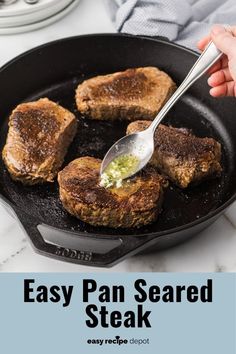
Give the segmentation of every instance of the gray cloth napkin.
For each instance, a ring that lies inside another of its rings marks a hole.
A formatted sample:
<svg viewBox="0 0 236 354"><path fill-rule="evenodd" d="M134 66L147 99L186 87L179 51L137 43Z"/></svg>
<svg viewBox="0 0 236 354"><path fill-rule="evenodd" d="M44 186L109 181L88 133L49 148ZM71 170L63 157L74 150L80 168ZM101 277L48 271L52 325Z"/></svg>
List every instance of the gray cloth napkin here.
<svg viewBox="0 0 236 354"><path fill-rule="evenodd" d="M118 32L128 33L137 35L158 36L163 36L182 45L197 50L196 45L199 39L206 35L209 31L213 24L223 24L236 25L236 0L104 0L108 9L110 15Z"/></svg>

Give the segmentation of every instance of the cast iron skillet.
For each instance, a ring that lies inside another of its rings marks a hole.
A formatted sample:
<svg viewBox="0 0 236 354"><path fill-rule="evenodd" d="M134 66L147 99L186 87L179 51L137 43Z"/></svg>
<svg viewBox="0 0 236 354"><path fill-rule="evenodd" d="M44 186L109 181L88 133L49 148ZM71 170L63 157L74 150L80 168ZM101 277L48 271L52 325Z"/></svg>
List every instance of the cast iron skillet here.
<svg viewBox="0 0 236 354"><path fill-rule="evenodd" d="M159 250L184 241L213 223L236 198L236 101L232 99L217 100L210 98L205 77L196 84L172 110L165 121L174 126L191 128L196 135L214 137L222 143L224 171L220 179L208 181L196 187L183 191L173 186L167 192L163 207L163 211L156 223L139 229L119 230L92 227L69 215L63 208L59 200L57 183L31 187L26 187L11 180L1 160L0 165L0 191L1 201L20 221L37 252L61 260L96 266L111 266L127 257L148 249ZM75 107L74 94L76 86L86 78L99 74L110 73L132 67L149 66L156 66L168 72L178 84L183 80L186 74L197 58L196 53L162 39L155 39L115 34L81 36L59 40L36 48L18 57L0 69L0 147L1 151L6 139L8 116L12 109L21 102L46 97L58 102L75 113L79 121L78 133L66 158L65 165L76 157L89 155L102 158L110 146L125 133L127 122L96 122L80 117Z"/></svg>

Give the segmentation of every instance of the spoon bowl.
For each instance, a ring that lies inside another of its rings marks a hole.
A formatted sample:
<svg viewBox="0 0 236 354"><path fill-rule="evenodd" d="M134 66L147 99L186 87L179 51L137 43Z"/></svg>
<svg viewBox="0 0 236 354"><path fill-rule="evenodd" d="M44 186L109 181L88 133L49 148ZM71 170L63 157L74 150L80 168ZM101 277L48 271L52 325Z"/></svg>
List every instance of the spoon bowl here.
<svg viewBox="0 0 236 354"><path fill-rule="evenodd" d="M154 151L154 141L152 138L152 133L149 128L141 132L131 134L123 137L114 144L109 150L105 156L102 162L100 173L102 175L111 162L118 158L119 156L126 155L130 155L135 157L138 159L138 163L135 168L131 172L128 177L135 174L145 167L148 162L152 156Z"/></svg>

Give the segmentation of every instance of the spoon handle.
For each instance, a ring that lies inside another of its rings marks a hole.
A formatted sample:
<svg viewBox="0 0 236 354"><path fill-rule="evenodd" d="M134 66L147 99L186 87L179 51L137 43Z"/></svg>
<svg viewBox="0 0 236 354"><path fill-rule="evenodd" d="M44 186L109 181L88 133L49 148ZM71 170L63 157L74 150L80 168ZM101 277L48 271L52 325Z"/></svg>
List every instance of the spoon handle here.
<svg viewBox="0 0 236 354"><path fill-rule="evenodd" d="M212 65L216 63L221 57L224 54L219 50L218 50L214 43L211 41L205 49L188 74L185 79L166 103L156 117L148 129L152 130L154 134L156 129L164 117L172 107L179 99L191 85L210 69Z"/></svg>

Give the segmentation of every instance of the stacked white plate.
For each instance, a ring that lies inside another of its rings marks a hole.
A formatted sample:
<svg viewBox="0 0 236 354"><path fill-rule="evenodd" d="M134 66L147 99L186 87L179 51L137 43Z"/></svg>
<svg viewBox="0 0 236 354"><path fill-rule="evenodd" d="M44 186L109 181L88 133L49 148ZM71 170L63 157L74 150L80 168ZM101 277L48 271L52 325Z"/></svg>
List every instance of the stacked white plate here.
<svg viewBox="0 0 236 354"><path fill-rule="evenodd" d="M18 0L10 5L1 5L0 1L0 34L7 34L20 33L37 29L48 25L60 19L77 6L80 0L40 0L35 4L28 4L23 0Z"/></svg>

